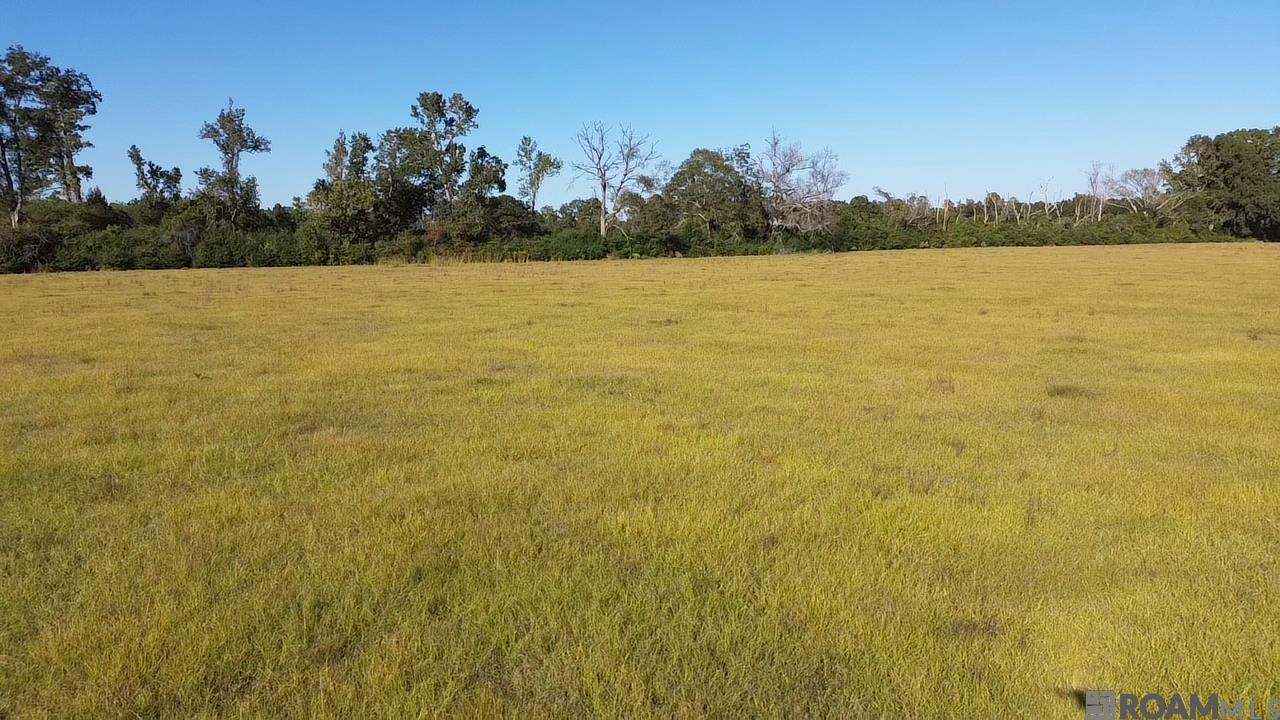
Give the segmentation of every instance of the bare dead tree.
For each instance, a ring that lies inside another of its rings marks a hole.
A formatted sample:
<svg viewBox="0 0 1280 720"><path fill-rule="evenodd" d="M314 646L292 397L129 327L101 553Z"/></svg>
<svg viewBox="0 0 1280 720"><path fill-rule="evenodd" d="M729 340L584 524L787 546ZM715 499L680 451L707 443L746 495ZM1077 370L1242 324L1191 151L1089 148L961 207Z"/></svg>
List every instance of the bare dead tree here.
<svg viewBox="0 0 1280 720"><path fill-rule="evenodd" d="M638 181L644 168L658 156L655 145L648 137L639 135L629 126L619 126L616 138L609 127L599 121L582 127L576 137L584 158L572 165L580 177L590 177L596 186L597 197L600 201L599 232L603 238L617 219L619 201Z"/></svg>
<svg viewBox="0 0 1280 720"><path fill-rule="evenodd" d="M1108 191L1113 205L1126 208L1133 214L1145 214L1156 216L1162 213L1174 210L1186 200L1186 195L1171 191L1165 174L1162 170L1153 168L1129 169L1119 176L1108 178Z"/></svg>
<svg viewBox="0 0 1280 720"><path fill-rule="evenodd" d="M927 225L931 214L936 215L936 211L927 197L913 193L901 198L896 196L880 187L874 187L874 193L881 199L886 217L891 221L904 228Z"/></svg>
<svg viewBox="0 0 1280 720"><path fill-rule="evenodd" d="M1092 198L1093 206L1090 213L1096 221L1101 221L1102 214L1106 199L1108 183L1108 174L1101 162L1093 161L1087 175L1089 197Z"/></svg>
<svg viewBox="0 0 1280 720"><path fill-rule="evenodd" d="M1143 206L1143 196L1142 180L1134 175L1135 170L1127 170L1119 176L1111 176L1107 178L1107 202L1113 206L1124 208L1135 214L1141 213Z"/></svg>
<svg viewBox="0 0 1280 720"><path fill-rule="evenodd" d="M808 232L825 228L831 221L834 192L847 180L848 175L839 169L837 155L828 149L807 155L798 144L786 142L776 131L766 141L764 149L752 166L753 179L761 189L769 222L774 227L790 228Z"/></svg>
<svg viewBox="0 0 1280 720"><path fill-rule="evenodd" d="M994 220L997 225L1001 223L1006 212L1007 208L1007 204L1003 197L997 192L989 191L984 198L984 211L986 203L990 203Z"/></svg>
<svg viewBox="0 0 1280 720"><path fill-rule="evenodd" d="M1061 217L1061 210L1057 201L1050 201L1049 189L1051 184L1051 179L1042 181L1040 187L1044 212L1046 220L1052 219L1056 213L1059 218Z"/></svg>

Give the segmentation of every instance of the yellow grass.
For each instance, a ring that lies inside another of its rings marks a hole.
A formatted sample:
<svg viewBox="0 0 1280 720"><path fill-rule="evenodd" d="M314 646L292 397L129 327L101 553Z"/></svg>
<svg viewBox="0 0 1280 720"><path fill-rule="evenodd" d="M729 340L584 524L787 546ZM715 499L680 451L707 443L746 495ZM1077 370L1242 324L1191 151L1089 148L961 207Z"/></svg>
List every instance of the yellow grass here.
<svg viewBox="0 0 1280 720"><path fill-rule="evenodd" d="M1228 245L939 250L817 256L558 264L260 269L0 277L0 717L78 717L551 715L672 716L824 715L918 717L1081 716L1072 693L1088 688L1280 697L1280 246Z"/></svg>

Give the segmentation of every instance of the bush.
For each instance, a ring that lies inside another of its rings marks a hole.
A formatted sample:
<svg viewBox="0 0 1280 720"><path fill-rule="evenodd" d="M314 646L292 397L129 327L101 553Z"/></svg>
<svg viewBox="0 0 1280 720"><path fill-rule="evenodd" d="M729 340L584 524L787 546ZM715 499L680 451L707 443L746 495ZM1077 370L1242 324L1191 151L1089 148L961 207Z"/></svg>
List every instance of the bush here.
<svg viewBox="0 0 1280 720"><path fill-rule="evenodd" d="M91 194L83 203L72 203L58 198L48 198L33 200L26 205L25 214L30 225L51 228L63 237L71 237L84 234L114 226L131 226L135 223L129 214L116 207L107 204L100 194Z"/></svg>
<svg viewBox="0 0 1280 720"><path fill-rule="evenodd" d="M173 241L160 227L140 227L130 228L113 226L106 229L67 238L59 247L53 262L53 268L60 270L124 269L158 269L182 267L182 258Z"/></svg>
<svg viewBox="0 0 1280 720"><path fill-rule="evenodd" d="M574 260L603 259L609 255L609 250L604 240L594 229L572 227L558 230L553 233L536 237L525 241L528 249L528 258L534 260Z"/></svg>
<svg viewBox="0 0 1280 720"><path fill-rule="evenodd" d="M562 223L549 233L537 233L533 224L520 225L534 216L511 202L505 206L511 219L503 234L484 234L466 239L450 236L445 225L433 221L423 230L407 230L376 242L337 231L314 216L303 218L296 228L290 226L294 216L279 208L272 222L257 223L247 230L214 220L195 202L179 202L163 227L129 224L129 218L103 202L67 203L56 199L35 202L30 217L40 219L17 229L0 228L0 272L22 272L49 268L59 270L355 264L394 260L410 262L449 259L465 261L544 260L580 260L623 257L754 255L783 252L834 252L855 250L945 247L1080 245L1214 241L1233 239L1182 219L1157 218L1119 212L1106 215L1102 221L1077 223L1039 216L1029 221L985 224L968 219L949 224L945 231L937 224L902 227L867 203L838 206L834 222L824 231L805 233L779 229L763 236L743 236L740 230L684 222L672 227L634 223L601 239L594 222ZM514 234L516 228L531 235Z"/></svg>
<svg viewBox="0 0 1280 720"><path fill-rule="evenodd" d="M285 231L272 231L268 230L242 234L240 247L244 255L241 259L243 265L259 267L282 266L308 264L300 251L296 233Z"/></svg>
<svg viewBox="0 0 1280 720"><path fill-rule="evenodd" d="M28 272L45 268L50 264L61 242L61 236L52 228L24 225L17 228L0 227L0 272Z"/></svg>
<svg viewBox="0 0 1280 720"><path fill-rule="evenodd" d="M788 237L787 241L797 250L849 250L948 247L1087 245L1213 241L1228 240L1220 234L1201 231L1186 222L1161 221L1142 215L1110 215L1102 222L1071 223L1065 220L1039 218L1025 223L1004 222L987 224L962 221L949 225L945 231L935 225L924 227L899 227L879 218L862 216L846 211L827 231L813 235Z"/></svg>
<svg viewBox="0 0 1280 720"><path fill-rule="evenodd" d="M387 261L394 260L410 262L423 259L427 246L425 234L421 231L404 231L391 238L378 241L374 247L374 256L376 261Z"/></svg>
<svg viewBox="0 0 1280 720"><path fill-rule="evenodd" d="M95 234L86 234L64 239L59 245L52 262L53 269L64 271L72 271L95 270L100 267L98 239Z"/></svg>
<svg viewBox="0 0 1280 720"><path fill-rule="evenodd" d="M245 234L229 226L221 225L214 225L205 229L198 237L193 260L193 267L206 268L235 267L248 265L247 259L249 255Z"/></svg>

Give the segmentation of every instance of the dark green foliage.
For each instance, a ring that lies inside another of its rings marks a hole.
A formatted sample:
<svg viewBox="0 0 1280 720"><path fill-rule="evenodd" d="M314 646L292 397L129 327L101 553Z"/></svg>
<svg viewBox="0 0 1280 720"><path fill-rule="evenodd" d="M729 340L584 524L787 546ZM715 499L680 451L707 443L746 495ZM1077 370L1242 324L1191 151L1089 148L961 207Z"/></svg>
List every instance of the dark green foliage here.
<svg viewBox="0 0 1280 720"><path fill-rule="evenodd" d="M518 241L523 238L535 236L543 232L539 215L530 210L524 203L509 195L504 194L486 201L485 210L487 236L508 241Z"/></svg>
<svg viewBox="0 0 1280 720"><path fill-rule="evenodd" d="M99 230L67 238L60 246L53 261L53 268L60 270L127 269L157 269L181 266L182 258L171 237L162 229L154 226L134 227L113 226L103 230Z"/></svg>
<svg viewBox="0 0 1280 720"><path fill-rule="evenodd" d="M594 226L587 227L566 227L536 238L528 242L528 260L581 260L602 259L609 256L609 249Z"/></svg>
<svg viewBox="0 0 1280 720"><path fill-rule="evenodd" d="M42 199L29 202L26 206L26 222L32 225L51 227L64 237L70 237L119 225L127 226L135 224L133 219L123 206L111 206L97 189L92 189L86 194L83 202L75 203L57 198Z"/></svg>
<svg viewBox="0 0 1280 720"><path fill-rule="evenodd" d="M245 242L245 234L228 224L214 224L205 229L195 250L192 260L193 267L224 267L249 266L248 257L252 251Z"/></svg>
<svg viewBox="0 0 1280 720"><path fill-rule="evenodd" d="M89 128L84 119L97 113L97 104L102 98L86 75L75 70L52 67L43 82L39 95L48 121L45 127L48 134L53 173L65 199L77 203L82 201L82 179L93 177L91 166L76 164L76 156L83 150L94 146L83 137Z"/></svg>
<svg viewBox="0 0 1280 720"><path fill-rule="evenodd" d="M375 243L374 250L374 257L378 260L389 260L413 262L423 260L428 252L428 244L424 233L420 231L403 231L395 236Z"/></svg>
<svg viewBox="0 0 1280 720"><path fill-rule="evenodd" d="M715 238L729 238L735 241L750 241L762 239L767 232L763 202L760 192L740 171L733 155L711 150L697 149L675 171L663 190L677 216L677 225L701 227L708 248L715 247ZM739 163L745 162L746 149L731 151L738 154Z"/></svg>
<svg viewBox="0 0 1280 720"><path fill-rule="evenodd" d="M1163 166L1176 190L1195 195L1200 210L1228 233L1270 241L1280 241L1280 127L1269 130L1240 130L1211 137L1201 135L1193 136L1175 158Z"/></svg>
<svg viewBox="0 0 1280 720"><path fill-rule="evenodd" d="M312 232L302 227L296 232L268 229L244 231L227 225L212 226L198 243L192 264L196 267L259 267L365 263L373 260L373 246L369 244L350 244L335 236Z"/></svg>
<svg viewBox="0 0 1280 720"><path fill-rule="evenodd" d="M47 269L63 240L53 228L26 224L16 227L8 227L0 226L0 272L26 272Z"/></svg>
<svg viewBox="0 0 1280 720"><path fill-rule="evenodd" d="M100 267L111 269L150 269L171 268L180 264L181 257L171 239L161 228L152 226L132 228L113 227L99 232L103 237L103 251L101 256Z"/></svg>

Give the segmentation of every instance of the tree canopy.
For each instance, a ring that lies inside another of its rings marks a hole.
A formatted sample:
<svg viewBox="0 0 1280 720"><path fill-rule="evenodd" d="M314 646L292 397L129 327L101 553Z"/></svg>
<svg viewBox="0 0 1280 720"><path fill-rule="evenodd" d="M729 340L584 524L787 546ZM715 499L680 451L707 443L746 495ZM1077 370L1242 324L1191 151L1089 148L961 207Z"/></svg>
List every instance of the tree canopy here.
<svg viewBox="0 0 1280 720"><path fill-rule="evenodd" d="M1096 161L1087 166L1087 187L1069 197L1051 196L1047 185L1024 195L991 191L979 198L957 199L875 188L874 196L839 197L849 177L832 151L808 149L774 131L755 148L746 143L718 149L697 147L684 158L661 159L654 139L623 124L588 122L576 133L577 156L563 159L543 150L532 136L520 137L511 164L483 145L467 146L479 123L479 109L460 92L422 91L409 106L406 125L381 130L338 131L331 147L317 150L318 179L289 206L262 207L256 178L244 170L245 157L271 152L271 142L249 123L247 110L229 101L196 135L212 144L219 162L195 171L195 188L183 188L184 172L146 158L137 144L119 152L133 166L138 196L126 202L110 202L96 188L84 189L94 170L80 160L101 97L85 73L56 66L49 58L14 45L0 59L0 200L11 222L0 235L0 270L370 262L387 258L414 260L442 255L497 259L562 259L990 245L1181 241L1244 238L1280 241L1280 128L1239 130L1214 136L1194 135L1166 161L1120 171ZM547 208L540 205L546 183L568 165L575 170L578 190L590 196Z"/></svg>

